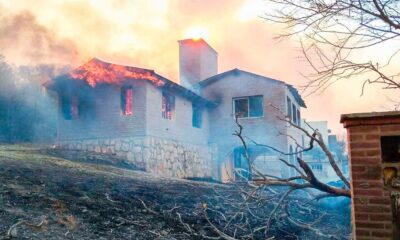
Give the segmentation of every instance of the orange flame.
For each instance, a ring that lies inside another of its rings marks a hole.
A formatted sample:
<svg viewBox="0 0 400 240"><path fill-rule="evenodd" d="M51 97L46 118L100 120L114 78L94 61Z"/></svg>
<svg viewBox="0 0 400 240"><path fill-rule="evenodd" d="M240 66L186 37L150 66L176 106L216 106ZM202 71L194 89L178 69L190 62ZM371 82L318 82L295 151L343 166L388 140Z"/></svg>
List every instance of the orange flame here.
<svg viewBox="0 0 400 240"><path fill-rule="evenodd" d="M130 88L126 90L126 100L125 113L123 114L128 115L133 115L132 106L133 92L132 88Z"/></svg>
<svg viewBox="0 0 400 240"><path fill-rule="evenodd" d="M164 81L154 75L153 71L149 70L131 67L113 64L101 61L97 59L92 59L92 60L69 73L70 77L74 79L86 80L86 81L90 86L94 87L98 84L104 83L111 84L120 84L127 80L131 79L142 80L148 80L152 82L158 86L164 85Z"/></svg>

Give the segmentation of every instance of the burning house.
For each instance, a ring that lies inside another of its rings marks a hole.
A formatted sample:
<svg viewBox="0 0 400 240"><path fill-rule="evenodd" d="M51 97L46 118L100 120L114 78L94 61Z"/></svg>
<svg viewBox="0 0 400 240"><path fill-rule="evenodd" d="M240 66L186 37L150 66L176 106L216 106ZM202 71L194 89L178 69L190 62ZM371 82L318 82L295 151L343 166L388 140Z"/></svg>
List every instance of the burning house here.
<svg viewBox="0 0 400 240"><path fill-rule="evenodd" d="M55 78L46 88L57 93L59 105L58 132L58 144L64 148L115 154L154 174L177 177L204 177L227 178L235 168L247 168L240 141L232 135L236 127L234 116L238 116L240 122L244 127L244 134L253 140L270 145L284 152L295 152L296 142L301 142L301 136L292 128L288 128L286 123L277 119L278 114L286 113L296 125L301 123L300 108L306 106L296 89L284 82L241 70L235 69L222 73L217 72L217 52L202 39L188 39L179 41L180 71L180 84L165 78L151 70L113 64L94 59L64 75ZM275 168L278 175L287 176L291 174L277 163L277 154L249 145L250 156L260 168L270 169ZM288 160L294 161L294 156Z"/></svg>

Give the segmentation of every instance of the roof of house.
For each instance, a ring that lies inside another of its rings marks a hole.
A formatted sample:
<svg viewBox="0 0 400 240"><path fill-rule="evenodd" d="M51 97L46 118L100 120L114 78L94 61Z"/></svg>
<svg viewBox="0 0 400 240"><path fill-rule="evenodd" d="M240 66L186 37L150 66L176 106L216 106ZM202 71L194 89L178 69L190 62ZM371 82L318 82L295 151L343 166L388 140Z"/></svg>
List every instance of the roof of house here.
<svg viewBox="0 0 400 240"><path fill-rule="evenodd" d="M201 87L205 87L227 76L232 75L237 75L241 73L243 73L259 77L266 80L275 82L279 84L283 84L287 86L290 92L296 100L300 106L306 108L306 105L304 101L298 92L296 88L291 85L279 80L274 79L264 76L250 72L246 71L236 68L234 68L234 69L226 71L208 78L201 81L197 84Z"/></svg>
<svg viewBox="0 0 400 240"><path fill-rule="evenodd" d="M153 70L109 63L93 57L89 62L70 71L69 73L58 76L51 81L43 85L47 88L55 90L59 90L61 86L59 82L67 82L81 80L85 81L80 81L94 87L99 84L122 84L128 80L147 80L156 86L173 92L194 102L198 102L210 106L215 106L216 104L204 98L190 90L158 74Z"/></svg>

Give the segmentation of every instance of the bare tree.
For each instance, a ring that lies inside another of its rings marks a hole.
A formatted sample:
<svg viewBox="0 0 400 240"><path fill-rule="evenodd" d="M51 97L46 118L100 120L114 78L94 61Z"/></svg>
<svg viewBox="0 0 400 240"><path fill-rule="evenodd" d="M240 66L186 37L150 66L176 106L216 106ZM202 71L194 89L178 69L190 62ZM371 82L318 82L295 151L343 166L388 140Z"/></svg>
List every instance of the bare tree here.
<svg viewBox="0 0 400 240"><path fill-rule="evenodd" d="M366 84L379 84L386 89L400 88L400 73L390 67L400 50L397 40L400 36L400 2L395 0L295 0L268 0L268 6L273 9L262 16L269 21L286 25L288 31L279 35L279 37L295 36L299 38L305 58L313 70L308 76L309 80L305 87L311 93L322 91L336 81L340 80L360 77L364 80L363 89ZM360 52L365 53L367 49L379 50L383 47L390 48L390 54L384 59L362 59Z"/></svg>
<svg viewBox="0 0 400 240"><path fill-rule="evenodd" d="M286 122L289 126L297 129L309 138L309 146L301 149L293 153L285 153L271 146L256 142L250 138L242 135L243 127L240 123L238 118L236 118L236 124L239 129L235 131L234 135L238 137L242 143L245 151L245 157L248 162L250 171L258 177L257 184L265 184L269 186L290 186L289 192L299 189L313 188L325 193L317 198L340 196L350 197L350 184L338 166L333 154L331 153L318 130L312 128L309 124L309 128L313 130L311 133L304 128L294 124L288 117L277 117L282 121ZM268 148L282 155L296 155L298 165L290 163L285 158L279 158L280 161L284 163L287 167L295 170L297 176L286 178L279 178L274 176L270 176L257 170L254 166L248 154L248 145L247 141L248 141L257 146ZM333 187L320 181L315 175L310 166L298 156L301 153L312 150L315 144L319 146L325 154L328 160L330 165L340 180L344 183L344 187L342 188Z"/></svg>
<svg viewBox="0 0 400 240"><path fill-rule="evenodd" d="M237 130L232 134L238 137L244 149L243 155L247 162L250 174L241 178L235 182L236 189L230 189L231 193L223 192L221 199L222 204L229 206L223 212L211 207L204 206L204 214L209 226L220 238L229 240L240 239L275 239L274 236L284 236L295 239L308 238L310 236L301 236L301 231L309 231L313 233L312 238L341 239L349 237L344 231L340 234L329 229L325 224L321 226L317 223L333 221L330 214L312 204L316 200L328 197L343 197L350 198L350 183L341 171L333 154L331 153L318 130L308 126L312 131L293 123L290 118L277 109L280 113L278 119L285 122L288 127L295 128L308 138L308 146L304 147L299 146L297 151L290 153L283 152L272 146L259 143L242 133L244 129L239 118L235 119ZM250 146L272 149L277 155L284 156L278 159L289 169L293 169L296 175L283 178L259 170L250 155L249 150ZM343 187L336 187L323 182L315 174L309 164L300 157L302 153L315 149L316 147L320 148L325 155L337 176L343 183ZM283 157L295 155L298 162L292 163ZM304 194L292 194L301 190ZM288 225L294 229L288 231ZM208 216L213 215L213 220ZM237 192L241 197L237 197Z"/></svg>

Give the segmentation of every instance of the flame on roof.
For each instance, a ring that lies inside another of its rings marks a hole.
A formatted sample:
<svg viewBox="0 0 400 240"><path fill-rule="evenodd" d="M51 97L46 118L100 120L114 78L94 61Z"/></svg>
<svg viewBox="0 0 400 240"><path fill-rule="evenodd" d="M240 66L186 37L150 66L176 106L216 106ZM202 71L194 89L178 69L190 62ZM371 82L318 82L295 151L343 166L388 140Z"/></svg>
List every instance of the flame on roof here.
<svg viewBox="0 0 400 240"><path fill-rule="evenodd" d="M81 66L73 70L69 73L69 77L73 79L81 80L85 80L91 87L95 87L98 84L120 84L127 80L131 79L140 80L138 79L152 81L156 86L162 86L165 84L164 81L155 75L154 71L151 70L132 67L120 65L104 62L98 59L94 58L82 66Z"/></svg>

